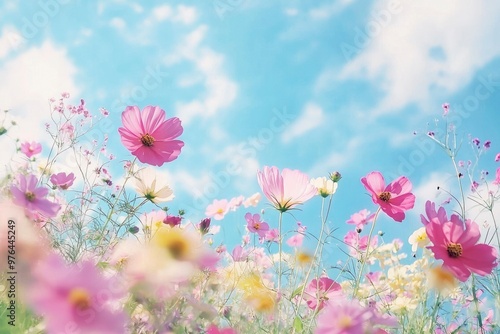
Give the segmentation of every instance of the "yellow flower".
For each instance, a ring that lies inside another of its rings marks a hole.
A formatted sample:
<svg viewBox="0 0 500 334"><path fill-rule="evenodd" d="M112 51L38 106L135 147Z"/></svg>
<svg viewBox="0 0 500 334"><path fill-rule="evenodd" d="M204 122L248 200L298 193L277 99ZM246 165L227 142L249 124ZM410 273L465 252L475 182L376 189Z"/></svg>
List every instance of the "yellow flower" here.
<svg viewBox="0 0 500 334"><path fill-rule="evenodd" d="M242 290L245 299L256 311L261 312L269 312L275 309L276 301L276 297L274 293L263 284L261 277L254 273L246 275L240 279L237 285L240 290Z"/></svg>
<svg viewBox="0 0 500 334"><path fill-rule="evenodd" d="M441 291L453 290L457 285L457 281L453 274L446 270L441 267L434 267L430 269L429 283L431 287Z"/></svg>
<svg viewBox="0 0 500 334"><path fill-rule="evenodd" d="M157 230L152 239L153 243L160 248L166 250L169 255L176 260L181 261L186 261L193 260L196 256L196 241L191 238L186 231L178 227L173 227L165 226Z"/></svg>

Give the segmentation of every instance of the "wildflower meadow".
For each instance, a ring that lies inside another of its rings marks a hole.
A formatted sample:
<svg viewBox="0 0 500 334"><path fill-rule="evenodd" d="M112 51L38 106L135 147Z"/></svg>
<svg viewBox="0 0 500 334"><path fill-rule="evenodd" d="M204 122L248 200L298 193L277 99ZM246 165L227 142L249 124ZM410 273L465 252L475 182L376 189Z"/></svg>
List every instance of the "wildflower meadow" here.
<svg viewBox="0 0 500 334"><path fill-rule="evenodd" d="M40 0L28 1L0 0L0 334L500 334L500 45L498 41L500 1L324 0L307 1L225 0Z"/></svg>
<svg viewBox="0 0 500 334"><path fill-rule="evenodd" d="M83 100L76 106L68 103L69 94L63 93L60 98L50 100L53 124L47 124L46 129L53 141L49 148L35 141L13 142L22 158L21 163L11 167L2 179L1 236L2 290L2 333L379 333L499 333L497 309L500 305L500 287L498 263L499 236L497 218L492 210L500 195L500 166L491 175L483 172L479 180L474 176L470 161L461 161L454 125L447 122L445 132L428 131L427 140L438 143L449 157L456 172L457 193L449 192L449 204L437 203L426 199L425 207L420 208L421 227L391 240L376 230L379 219L387 219L392 224L405 224L406 212L416 205L411 180L403 175L388 181L380 171L372 171L359 180L368 196L363 209L341 222L330 219L338 188L347 187L338 171L311 177L299 170L264 165L254 175L261 192L216 200L206 206L205 217L199 221L190 219L188 210L173 211L167 206L176 201L174 190L155 173L178 158L184 150L182 119L171 117L159 106L129 106L122 112L120 125L101 142L95 142L89 147L78 143L88 130L108 116L107 110L101 109L97 114L87 109ZM236 244L214 242L231 211L246 225ZM319 225L318 233L309 232L310 227L295 219L294 213L318 201L320 210L309 223ZM482 228L468 212L468 198L491 215ZM116 158L106 147L108 136L118 136L129 155ZM471 143L478 160L490 150L491 143L474 138ZM69 154L76 165L70 172L60 161ZM336 247L337 261L325 256L325 249ZM443 120L453 112L449 104L443 104ZM338 234L338 223L351 226L346 234ZM464 190L467 186L473 190L466 198ZM120 164L121 173L110 174ZM404 244L411 245L411 252L404 251ZM490 159L500 160L500 153Z"/></svg>

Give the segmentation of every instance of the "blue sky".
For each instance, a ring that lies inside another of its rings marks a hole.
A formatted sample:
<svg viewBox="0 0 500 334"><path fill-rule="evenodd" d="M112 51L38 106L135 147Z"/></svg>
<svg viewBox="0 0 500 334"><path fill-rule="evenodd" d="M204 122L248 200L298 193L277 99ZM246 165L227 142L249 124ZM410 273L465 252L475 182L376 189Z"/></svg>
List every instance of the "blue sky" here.
<svg viewBox="0 0 500 334"><path fill-rule="evenodd" d="M482 159L482 168L494 175L494 156L500 149L498 105L500 101L500 45L497 41L499 3L480 1L468 3L395 0L391 1L269 1L229 0L146 2L129 0L99 1L40 0L31 2L5 1L0 4L0 108L9 109L20 125L11 138L44 140L43 124L48 117L47 99L67 90L75 99L84 98L89 109L108 108L112 123L96 126L96 133L110 132L110 148L121 160L130 157L119 141L120 115L126 105L159 105L171 116L178 116L183 121L185 146L179 159L159 169L170 181L177 196L171 207L187 209L193 221L203 217L204 206L198 204L239 195L249 196L259 190L255 172L266 165L299 169L312 177L325 176L332 171L341 171L343 178L335 197L331 223L346 232L345 220L353 213L365 208L376 211L359 180L370 171L379 170L390 179L405 174L413 182L418 201L405 222L398 225L382 216L379 227L405 240L420 224L418 217L427 199L442 201L447 196L434 191L437 185L453 187L452 165L443 152L422 136L437 125L443 130L441 103L450 102L459 138L463 139L463 158L472 156L468 136L492 140L492 147ZM319 199L297 214L297 218L312 227L318 224ZM242 228L246 211L242 209L228 215L223 224ZM227 174L227 165L238 163L238 173ZM215 193L207 193L209 183L219 183ZM272 223L277 216L267 210L266 219ZM4 152L2 163L12 156Z"/></svg>

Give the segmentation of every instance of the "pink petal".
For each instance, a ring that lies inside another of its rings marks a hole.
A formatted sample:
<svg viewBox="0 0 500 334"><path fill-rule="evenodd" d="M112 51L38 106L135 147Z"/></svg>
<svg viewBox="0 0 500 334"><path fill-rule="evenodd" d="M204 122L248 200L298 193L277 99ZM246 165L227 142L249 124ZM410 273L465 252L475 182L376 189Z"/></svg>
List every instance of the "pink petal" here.
<svg viewBox="0 0 500 334"><path fill-rule="evenodd" d="M381 173L379 172L372 172L367 175L367 176L362 178L361 181L367 190L373 195L377 196L385 190L385 182L383 177Z"/></svg>

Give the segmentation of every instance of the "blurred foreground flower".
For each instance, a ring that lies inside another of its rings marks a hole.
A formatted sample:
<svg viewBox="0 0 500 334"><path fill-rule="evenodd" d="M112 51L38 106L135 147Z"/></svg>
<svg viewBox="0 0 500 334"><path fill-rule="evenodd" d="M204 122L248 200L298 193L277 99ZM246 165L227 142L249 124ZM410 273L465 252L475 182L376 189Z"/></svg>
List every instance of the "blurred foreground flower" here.
<svg viewBox="0 0 500 334"><path fill-rule="evenodd" d="M414 207L415 197L411 192L412 186L411 182L405 177L400 177L385 187L385 180L380 172L370 172L367 176L362 178L361 181L365 187L371 194L373 202L380 206L381 210L397 222L402 222L405 217L405 211L406 211Z"/></svg>
<svg viewBox="0 0 500 334"><path fill-rule="evenodd" d="M307 175L297 170L292 170L285 168L281 173L277 167L273 167L265 166L263 170L257 172L258 182L265 195L277 210L284 212L297 206L305 202L317 194L317 189L311 184Z"/></svg>
<svg viewBox="0 0 500 334"><path fill-rule="evenodd" d="M473 272L481 276L489 275L497 264L498 255L496 248L485 244L477 244L480 237L480 233L479 226L474 222L470 220L465 220L465 225L458 215L452 214L448 221L446 214L438 214L431 209L428 213L430 215L429 219L422 218L428 236L433 245L427 247L434 253L434 257L443 261L443 267L453 273L460 281L465 282ZM428 200L426 207L433 208Z"/></svg>
<svg viewBox="0 0 500 334"><path fill-rule="evenodd" d="M128 106L122 114L122 120L123 126L118 129L123 145L135 156L142 162L152 165L161 166L165 163L175 160L181 152L184 142L176 139L182 134L183 130L181 122L177 117L166 119L166 112L157 106L148 106L143 109L142 114L138 106Z"/></svg>
<svg viewBox="0 0 500 334"><path fill-rule="evenodd" d="M43 315L46 322L47 333L66 333L70 327L72 333L112 333L121 334L125 332L126 318L124 310L119 311L111 304L124 296L114 280L102 277L92 262L86 261L68 266L60 256L54 254L49 256L34 269L34 281L29 294L30 303L38 314Z"/></svg>

